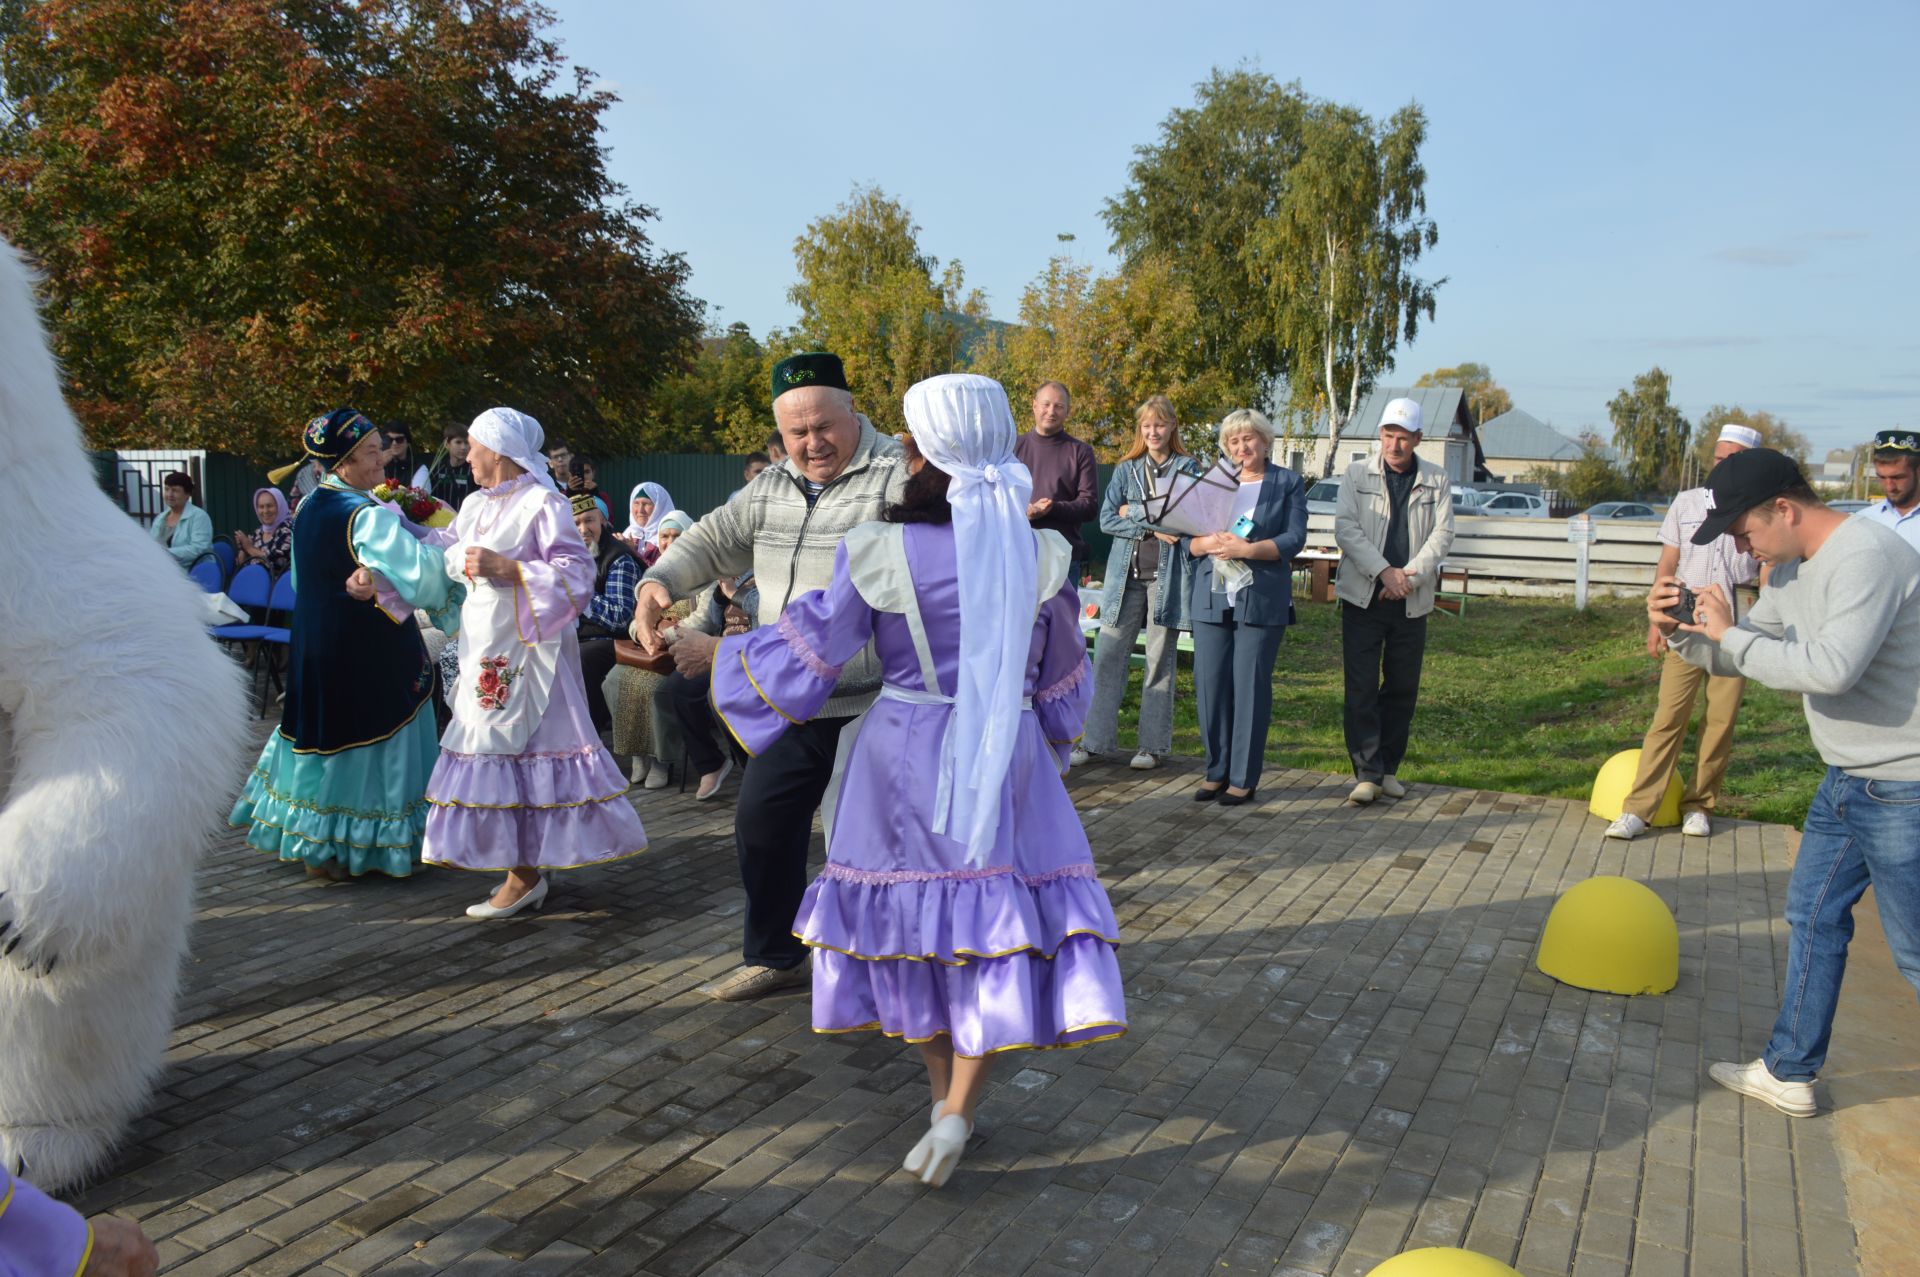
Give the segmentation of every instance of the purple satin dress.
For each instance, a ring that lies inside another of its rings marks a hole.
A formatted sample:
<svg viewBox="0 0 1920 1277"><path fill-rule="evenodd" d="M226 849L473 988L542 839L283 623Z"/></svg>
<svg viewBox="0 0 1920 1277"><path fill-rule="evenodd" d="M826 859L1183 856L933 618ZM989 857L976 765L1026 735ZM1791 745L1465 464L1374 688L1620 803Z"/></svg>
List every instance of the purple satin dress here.
<svg viewBox="0 0 1920 1277"><path fill-rule="evenodd" d="M1126 1028L1115 919L1062 777L1071 745L1079 737L1092 693L1090 667L1077 621L1078 593L1070 581L1040 608L1032 633L1025 689L1033 708L1024 713L1003 794L997 843L985 867L969 867L962 844L932 830L942 740L953 706L880 697L858 726L857 739L845 748L826 867L807 890L794 933L814 950L812 1026L827 1033L869 1029L917 1043L948 1035L957 1054L971 1058L1026 1047L1072 1047L1118 1037ZM724 721L748 753L761 752L790 725L812 716L831 695L841 666L872 641L888 685L920 697L954 694L961 629L953 534L950 526L910 525L903 529L906 558L939 687L926 687L921 656L904 613L874 609L855 586L844 543L829 588L793 599L776 625L724 640L715 656L712 698Z"/></svg>

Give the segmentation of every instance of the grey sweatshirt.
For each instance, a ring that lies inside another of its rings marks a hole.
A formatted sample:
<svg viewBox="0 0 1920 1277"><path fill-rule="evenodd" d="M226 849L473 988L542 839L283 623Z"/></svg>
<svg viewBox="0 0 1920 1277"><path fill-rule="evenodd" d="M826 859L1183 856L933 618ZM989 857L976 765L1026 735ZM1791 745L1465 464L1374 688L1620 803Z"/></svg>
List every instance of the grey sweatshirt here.
<svg viewBox="0 0 1920 1277"><path fill-rule="evenodd" d="M1920 555L1893 530L1856 516L1842 523L1811 558L1776 565L1752 610L1716 644L1700 635L1675 633L1670 644L1682 658L1715 674L1747 677L1778 690L1802 693L1812 741L1825 762L1861 779L1920 781Z"/></svg>
<svg viewBox="0 0 1920 1277"><path fill-rule="evenodd" d="M662 583L676 600L692 595L715 582L753 570L758 591L760 625L772 625L793 596L830 585L838 546L852 527L878 518L889 503L900 500L908 473L901 446L860 417L860 440L846 470L810 502L802 479L787 460L764 470L745 490L708 514L675 541L643 578ZM860 713L870 705L882 681L878 661L870 645L844 667L833 698L819 712L819 717L840 717Z"/></svg>

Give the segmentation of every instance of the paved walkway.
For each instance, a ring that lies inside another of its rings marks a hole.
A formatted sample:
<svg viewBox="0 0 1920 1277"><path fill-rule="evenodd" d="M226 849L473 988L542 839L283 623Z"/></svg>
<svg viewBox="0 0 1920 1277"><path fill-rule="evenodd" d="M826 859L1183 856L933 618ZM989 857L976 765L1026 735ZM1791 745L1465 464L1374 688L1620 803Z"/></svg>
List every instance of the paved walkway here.
<svg viewBox="0 0 1920 1277"><path fill-rule="evenodd" d="M645 858L563 876L539 920L481 925L457 916L492 880L438 871L404 882L317 883L224 837L208 863L171 1070L115 1171L79 1203L141 1218L175 1274L782 1274L1357 1274L1410 1245L1465 1244L1536 1274L1848 1274L1857 1266L1835 1121L1794 1122L1703 1083L1705 1061L1754 1055L1776 1008L1789 830L1729 823L1710 840L1610 842L1576 803L1416 786L1408 800L1350 811L1335 777L1269 774L1260 805L1221 811L1188 802L1193 773L1093 766L1072 781L1122 926L1133 1033L1105 1046L1009 1058L995 1077L975 1149L945 1191L926 1191L896 1171L925 1120L922 1074L910 1050L873 1035L813 1036L803 994L726 1007L696 992L731 967L740 907L727 805L637 793L654 845ZM1541 922L1561 889L1609 871L1647 880L1677 911L1682 934L1682 983L1672 996L1629 1000L1558 986L1529 965Z"/></svg>

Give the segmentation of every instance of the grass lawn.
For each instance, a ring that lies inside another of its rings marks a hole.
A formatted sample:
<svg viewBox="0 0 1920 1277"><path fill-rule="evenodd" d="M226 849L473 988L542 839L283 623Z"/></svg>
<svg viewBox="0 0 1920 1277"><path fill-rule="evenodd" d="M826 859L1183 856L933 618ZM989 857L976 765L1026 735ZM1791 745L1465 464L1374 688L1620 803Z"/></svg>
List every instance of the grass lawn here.
<svg viewBox="0 0 1920 1277"><path fill-rule="evenodd" d="M1644 605L1634 600L1597 600L1584 615L1563 600L1475 598L1463 619L1436 614L1430 622L1419 707L1402 776L1409 781L1585 799L1599 766L1614 752L1638 747L1656 705L1659 663L1644 654ZM1280 649L1267 760L1273 765L1349 773L1341 723L1343 693L1338 606L1297 602L1298 620ZM1825 769L1810 743L1798 697L1748 683L1719 810L1729 816L1799 825ZM1175 720L1175 754L1201 756L1189 666L1183 656ZM1122 715L1122 750L1131 753L1139 685L1137 669ZM1705 698L1701 695L1680 766L1691 774L1694 742Z"/></svg>

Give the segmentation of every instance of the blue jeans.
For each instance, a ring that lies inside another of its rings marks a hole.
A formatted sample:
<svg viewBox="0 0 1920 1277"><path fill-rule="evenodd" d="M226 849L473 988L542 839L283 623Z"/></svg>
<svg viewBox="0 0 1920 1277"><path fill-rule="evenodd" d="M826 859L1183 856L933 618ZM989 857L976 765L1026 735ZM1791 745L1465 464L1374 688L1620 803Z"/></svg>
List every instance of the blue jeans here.
<svg viewBox="0 0 1920 1277"><path fill-rule="evenodd" d="M1786 913L1791 932L1784 1000L1763 1057L1773 1076L1784 1081L1812 1081L1825 1061L1850 941L1854 931L1852 910L1870 884L1874 887L1886 937L1898 970L1920 991L1920 781L1863 780L1831 767L1812 801L1788 890Z"/></svg>

